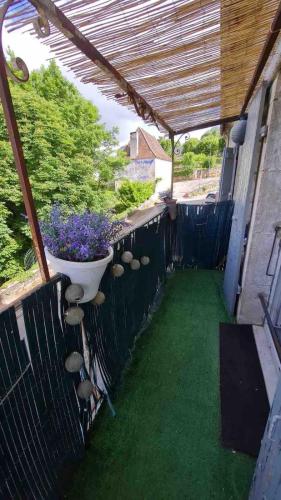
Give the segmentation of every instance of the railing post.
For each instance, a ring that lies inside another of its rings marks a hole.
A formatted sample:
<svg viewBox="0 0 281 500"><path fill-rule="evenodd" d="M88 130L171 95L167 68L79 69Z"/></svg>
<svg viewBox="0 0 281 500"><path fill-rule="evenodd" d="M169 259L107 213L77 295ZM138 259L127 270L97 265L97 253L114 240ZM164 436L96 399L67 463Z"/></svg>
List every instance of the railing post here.
<svg viewBox="0 0 281 500"><path fill-rule="evenodd" d="M21 142L15 114L6 70L6 63L0 39L0 97L2 104L10 141L19 178L21 190L23 195L23 199L29 223L31 228L32 238L41 274L43 281L48 281L50 278L47 264L38 220L29 180Z"/></svg>

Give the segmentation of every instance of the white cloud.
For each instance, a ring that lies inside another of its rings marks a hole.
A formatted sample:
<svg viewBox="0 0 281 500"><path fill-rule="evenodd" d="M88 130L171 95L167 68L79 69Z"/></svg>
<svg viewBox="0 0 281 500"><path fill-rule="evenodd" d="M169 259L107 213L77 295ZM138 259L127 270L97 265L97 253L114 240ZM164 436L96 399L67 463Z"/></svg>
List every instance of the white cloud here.
<svg viewBox="0 0 281 500"><path fill-rule="evenodd" d="M109 129L116 125L119 129L119 140L121 145L128 142L130 132L136 130L137 126L145 129L154 136L159 137L160 133L156 127L145 124L136 114L112 100L110 100L103 96L95 84L84 84L79 81L72 72L68 71L57 61L65 77L74 83L84 97L91 101L98 107L102 121ZM6 48L9 46L15 53L15 54L23 59L27 65L30 71L38 68L42 65L48 64L48 60L54 57L51 53L47 46L43 45L39 40L26 33L20 32L7 33L4 29L3 41ZM190 134L193 137L200 137L204 131L197 131Z"/></svg>

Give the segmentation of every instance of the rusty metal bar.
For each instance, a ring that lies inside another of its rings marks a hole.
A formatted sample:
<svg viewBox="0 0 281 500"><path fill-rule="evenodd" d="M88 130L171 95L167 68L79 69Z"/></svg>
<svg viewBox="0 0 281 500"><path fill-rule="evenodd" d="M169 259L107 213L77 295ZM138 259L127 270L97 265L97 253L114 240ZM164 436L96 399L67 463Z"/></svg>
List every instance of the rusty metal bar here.
<svg viewBox="0 0 281 500"><path fill-rule="evenodd" d="M143 118L150 116L153 121L159 123L163 128L169 132L174 132L171 128L165 121L146 101L134 88L119 72L95 47L75 26L53 2L49 0L29 0L38 10L43 11L47 18L67 37L71 40L71 42L95 64L106 73L111 75L117 83L120 88L126 93L133 104L138 114Z"/></svg>
<svg viewBox="0 0 281 500"><path fill-rule="evenodd" d="M0 97L3 108L9 136L14 156L16 166L19 177L21 189L27 216L31 228L32 238L41 274L43 281L47 281L50 279L48 267L45 256L42 238L30 185L21 142L11 95L7 76L5 58L0 40Z"/></svg>
<svg viewBox="0 0 281 500"><path fill-rule="evenodd" d="M258 297L260 301L265 315L265 319L267 320L268 325L278 356L280 363L281 361L281 346L280 342L279 335L280 328L276 327L273 323L268 308L266 299L263 293L258 293Z"/></svg>
<svg viewBox="0 0 281 500"><path fill-rule="evenodd" d="M236 115L228 117L219 119L207 122L204 122L198 125L190 127L187 127L183 129L178 130L173 133L176 135L183 134L189 132L199 130L205 128L214 126L219 125L225 123L233 122L239 120L240 116L241 115Z"/></svg>
<svg viewBox="0 0 281 500"><path fill-rule="evenodd" d="M246 95L244 103L241 110L241 114L243 114L247 108L249 102L265 66L269 56L272 50L280 31L281 27L281 3L280 1L269 32L266 39L263 49L261 53L252 79Z"/></svg>
<svg viewBox="0 0 281 500"><path fill-rule="evenodd" d="M169 137L171 141L171 156L172 160L171 177L171 196L170 194L171 200L173 197L173 181L174 173L175 155L175 147L174 134L170 132Z"/></svg>

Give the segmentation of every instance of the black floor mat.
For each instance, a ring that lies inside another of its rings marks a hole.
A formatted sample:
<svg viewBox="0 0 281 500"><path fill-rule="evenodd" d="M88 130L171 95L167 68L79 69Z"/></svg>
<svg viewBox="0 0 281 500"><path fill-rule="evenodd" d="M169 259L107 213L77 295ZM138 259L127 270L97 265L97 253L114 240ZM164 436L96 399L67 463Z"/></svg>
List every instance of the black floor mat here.
<svg viewBox="0 0 281 500"><path fill-rule="evenodd" d="M269 411L269 405L265 386L251 325L244 325L226 324L220 323L220 384L221 406L221 438L223 446L257 457L258 454Z"/></svg>

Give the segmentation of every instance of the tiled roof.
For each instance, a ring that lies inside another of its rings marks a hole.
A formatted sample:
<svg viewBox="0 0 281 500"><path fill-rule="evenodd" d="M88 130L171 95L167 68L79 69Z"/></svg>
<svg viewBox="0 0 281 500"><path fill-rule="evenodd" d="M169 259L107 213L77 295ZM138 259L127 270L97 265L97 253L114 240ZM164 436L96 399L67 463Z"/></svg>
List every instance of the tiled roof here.
<svg viewBox="0 0 281 500"><path fill-rule="evenodd" d="M137 128L138 138L138 154L136 159L146 159L155 158L167 161L171 161L171 159L168 155L164 150L156 138L141 128Z"/></svg>

